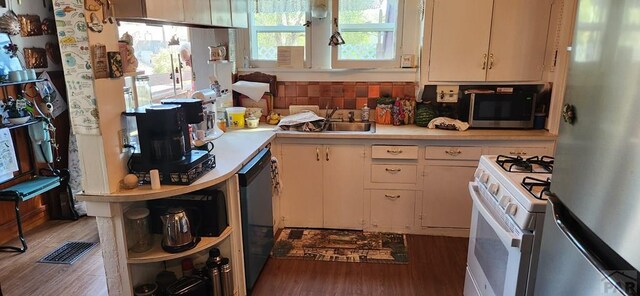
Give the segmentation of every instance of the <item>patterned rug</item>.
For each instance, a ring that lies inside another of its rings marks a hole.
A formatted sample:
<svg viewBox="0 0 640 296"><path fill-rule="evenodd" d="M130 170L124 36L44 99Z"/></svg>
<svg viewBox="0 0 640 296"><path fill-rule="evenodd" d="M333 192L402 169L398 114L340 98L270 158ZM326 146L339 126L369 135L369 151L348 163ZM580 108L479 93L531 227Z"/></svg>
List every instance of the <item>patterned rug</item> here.
<svg viewBox="0 0 640 296"><path fill-rule="evenodd" d="M329 261L404 264L408 263L408 253L405 234L353 231L347 230L305 229L285 228L279 235L272 251L272 256L276 258Z"/></svg>

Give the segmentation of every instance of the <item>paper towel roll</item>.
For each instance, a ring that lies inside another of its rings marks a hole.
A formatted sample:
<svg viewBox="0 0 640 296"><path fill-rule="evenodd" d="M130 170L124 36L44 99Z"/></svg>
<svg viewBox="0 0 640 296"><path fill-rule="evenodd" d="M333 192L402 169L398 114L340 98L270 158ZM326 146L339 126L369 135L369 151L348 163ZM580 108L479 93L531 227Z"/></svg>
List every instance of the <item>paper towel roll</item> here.
<svg viewBox="0 0 640 296"><path fill-rule="evenodd" d="M232 87L234 91L242 94L257 102L260 100L265 92L269 92L269 84L267 83L256 82L244 81L239 81L234 83Z"/></svg>

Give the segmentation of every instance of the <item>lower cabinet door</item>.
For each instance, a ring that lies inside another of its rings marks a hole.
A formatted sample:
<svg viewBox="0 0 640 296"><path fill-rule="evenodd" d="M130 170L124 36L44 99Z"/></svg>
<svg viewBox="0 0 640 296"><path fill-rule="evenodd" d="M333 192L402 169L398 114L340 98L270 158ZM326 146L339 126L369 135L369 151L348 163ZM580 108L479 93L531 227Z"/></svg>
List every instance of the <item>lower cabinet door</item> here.
<svg viewBox="0 0 640 296"><path fill-rule="evenodd" d="M364 221L363 218L364 206L364 145L323 145L322 157L324 162L323 167L323 200L324 228L363 230Z"/></svg>
<svg viewBox="0 0 640 296"><path fill-rule="evenodd" d="M371 201L370 222L373 230L379 229L386 231L406 231L410 230L414 222L415 202L416 192L405 190L371 190Z"/></svg>
<svg viewBox="0 0 640 296"><path fill-rule="evenodd" d="M302 227L319 228L323 227L323 189L321 149L322 145L298 144L283 144L281 148L281 173L283 188L281 199L281 208L285 219L284 222L287 227Z"/></svg>
<svg viewBox="0 0 640 296"><path fill-rule="evenodd" d="M468 183L473 180L475 170L477 166L457 166L453 164L449 166L435 166L429 165L425 166L423 194L422 221L422 226L432 227L453 228L470 228L470 222L472 203L468 189Z"/></svg>

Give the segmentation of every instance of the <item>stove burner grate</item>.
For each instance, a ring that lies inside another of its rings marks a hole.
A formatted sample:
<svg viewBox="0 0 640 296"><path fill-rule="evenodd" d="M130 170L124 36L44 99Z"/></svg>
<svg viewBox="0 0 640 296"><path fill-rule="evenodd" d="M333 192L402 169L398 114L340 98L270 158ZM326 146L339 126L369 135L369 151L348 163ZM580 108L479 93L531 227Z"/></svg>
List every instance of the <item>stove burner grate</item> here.
<svg viewBox="0 0 640 296"><path fill-rule="evenodd" d="M531 164L533 165L537 165L539 166L547 172L550 173L553 173L554 157L548 156L540 156L542 157L536 156L532 156L534 157L527 158L526 161Z"/></svg>
<svg viewBox="0 0 640 296"><path fill-rule="evenodd" d="M550 192L550 187L551 181L550 177L545 180L527 176L523 178L521 184L531 195L537 199L542 200L547 200L545 194ZM537 187L543 187L539 194L535 194L534 190Z"/></svg>
<svg viewBox="0 0 640 296"><path fill-rule="evenodd" d="M497 155L496 163L502 167L505 171L510 172L533 172L533 168L531 164L521 157L519 156L514 157L502 155Z"/></svg>

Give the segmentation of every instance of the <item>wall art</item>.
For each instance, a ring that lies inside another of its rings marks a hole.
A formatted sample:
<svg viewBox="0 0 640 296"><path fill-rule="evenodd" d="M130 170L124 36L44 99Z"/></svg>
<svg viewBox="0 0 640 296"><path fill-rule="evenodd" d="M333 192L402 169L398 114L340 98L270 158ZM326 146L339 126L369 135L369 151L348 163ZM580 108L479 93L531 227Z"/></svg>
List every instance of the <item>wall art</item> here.
<svg viewBox="0 0 640 296"><path fill-rule="evenodd" d="M107 53L109 68L109 73L111 78L115 78L122 77L123 75L122 58L119 51L117 52L113 51L115 52L109 52Z"/></svg>
<svg viewBox="0 0 640 296"><path fill-rule="evenodd" d="M108 78L110 75L109 70L109 66L107 58L107 53L106 46L102 44L92 45L92 61L94 77L97 79L104 78Z"/></svg>
<svg viewBox="0 0 640 296"><path fill-rule="evenodd" d="M43 48L37 48L25 48L24 51L25 64L26 68L32 69L43 68L47 68L48 66L46 50Z"/></svg>
<svg viewBox="0 0 640 296"><path fill-rule="evenodd" d="M42 30L42 26L39 15L18 15L18 19L20 23L20 34L22 37L42 35L43 34Z"/></svg>

